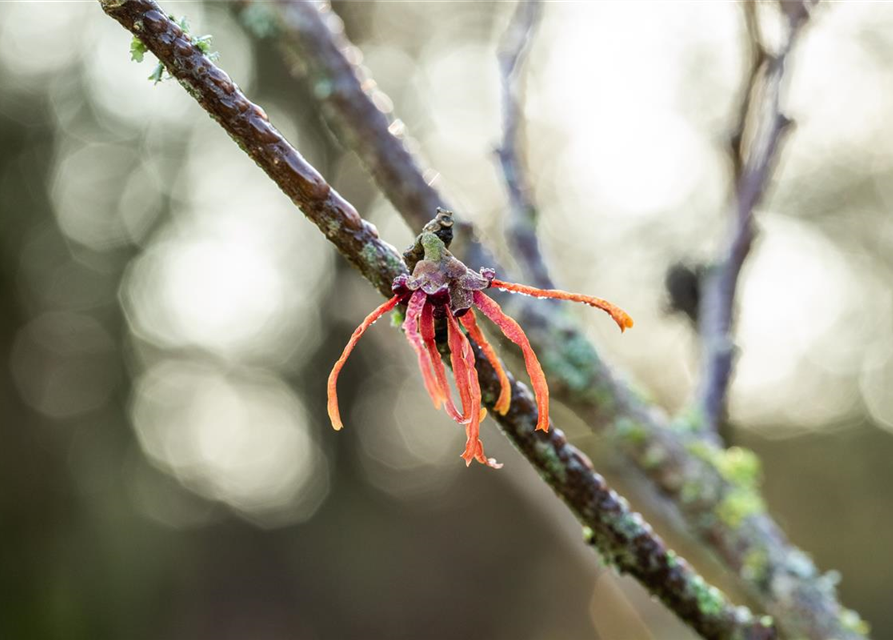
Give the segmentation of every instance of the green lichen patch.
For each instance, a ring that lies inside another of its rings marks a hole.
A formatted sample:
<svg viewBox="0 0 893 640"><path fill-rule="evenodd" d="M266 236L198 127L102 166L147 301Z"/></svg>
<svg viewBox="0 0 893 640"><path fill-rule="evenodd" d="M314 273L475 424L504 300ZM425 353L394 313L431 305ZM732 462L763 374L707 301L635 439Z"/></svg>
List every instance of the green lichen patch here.
<svg viewBox="0 0 893 640"><path fill-rule="evenodd" d="M693 504L701 498L701 487L699 483L694 481L685 481L683 484L679 494L682 502L687 505Z"/></svg>
<svg viewBox="0 0 893 640"><path fill-rule="evenodd" d="M648 438L648 433L645 427L640 423L628 418L620 418L615 423L615 428L616 436L621 440L633 446L639 446L645 444Z"/></svg>
<svg viewBox="0 0 893 640"><path fill-rule="evenodd" d="M765 505L761 497L754 490L744 489L735 489L726 495L717 507L716 514L723 523L733 528L739 527L746 518L764 511Z"/></svg>
<svg viewBox="0 0 893 640"><path fill-rule="evenodd" d="M741 577L749 582L762 583L768 578L767 570L768 572L769 559L767 551L762 548L756 548L748 551L744 557L740 571Z"/></svg>
<svg viewBox="0 0 893 640"><path fill-rule="evenodd" d="M405 266L401 258L395 253L383 250L373 242L367 242L360 251L360 257L362 261L362 269L364 273L376 273L387 272L388 284L390 284L390 279L401 273L405 273ZM386 266L385 270L380 269L381 266Z"/></svg>
<svg viewBox="0 0 893 640"><path fill-rule="evenodd" d="M692 591L700 611L707 616L715 616L719 615L723 612L725 605L725 598L721 591L715 587L707 584L701 577L696 575L691 580L689 587Z"/></svg>
<svg viewBox="0 0 893 640"><path fill-rule="evenodd" d="M643 533L643 521L640 515L634 512L624 511L614 514L605 514L605 522L616 532L620 534L625 541L630 541Z"/></svg>
<svg viewBox="0 0 893 640"><path fill-rule="evenodd" d="M131 42L130 48L131 60L140 63L143 61L145 53L147 53L148 49L144 43L138 38L134 36Z"/></svg>
<svg viewBox="0 0 893 640"><path fill-rule="evenodd" d="M599 377L603 366L597 353L583 336L574 331L560 332L557 340L552 336L543 336L552 347L540 354L540 360L550 378L560 382L572 396L596 405L602 413L612 413L617 400ZM556 311L555 322L561 326L563 312ZM530 327L529 334L538 330L534 327Z"/></svg>
<svg viewBox="0 0 893 640"><path fill-rule="evenodd" d="M662 446L657 443L650 443L646 448L641 457L640 461L643 467L647 470L653 470L661 466L667 459L667 452Z"/></svg>
<svg viewBox="0 0 893 640"><path fill-rule="evenodd" d="M567 478L567 472L565 466L554 449L548 441L539 439L535 442L534 447L537 457L541 461L542 466L549 475L562 483L566 482Z"/></svg>
<svg viewBox="0 0 893 640"><path fill-rule="evenodd" d="M698 407L693 406L681 413L670 423L670 427L676 431L688 433L697 433L703 429L704 421L704 416L702 411Z"/></svg>
<svg viewBox="0 0 893 640"><path fill-rule="evenodd" d="M666 552L667 559L667 563L668 567L673 568L677 567L679 564L678 556L674 550L670 549Z"/></svg>
<svg viewBox="0 0 893 640"><path fill-rule="evenodd" d="M246 28L256 37L260 39L272 38L277 36L279 32L279 23L277 17L272 10L261 4L251 4L241 12L241 19Z"/></svg>
<svg viewBox="0 0 893 640"><path fill-rule="evenodd" d="M711 464L725 480L741 488L754 489L758 487L761 477L761 464L756 455L750 450L740 447L733 447L723 450L700 440L693 440L686 445L687 450L693 455Z"/></svg>
<svg viewBox="0 0 893 640"><path fill-rule="evenodd" d="M219 57L219 53L211 51L212 35L192 36L188 19L184 16L179 19L170 14L169 18L178 25L188 39L212 61L216 61ZM130 45L131 60L139 63L143 62L145 55L149 50L140 39L134 36ZM148 77L155 84L173 77L167 70L162 62L158 62Z"/></svg>
<svg viewBox="0 0 893 640"><path fill-rule="evenodd" d="M858 613L850 609L843 609L843 610L839 617L840 622L842 626L849 630L867 637L871 630L870 625L860 617Z"/></svg>
<svg viewBox="0 0 893 640"><path fill-rule="evenodd" d="M396 328L400 328L405 320L405 309L398 307L392 311L390 318L391 326Z"/></svg>
<svg viewBox="0 0 893 640"><path fill-rule="evenodd" d="M758 486L761 478L761 465L759 459L752 451L739 447L731 447L720 454L717 466L725 479L742 487L754 488Z"/></svg>

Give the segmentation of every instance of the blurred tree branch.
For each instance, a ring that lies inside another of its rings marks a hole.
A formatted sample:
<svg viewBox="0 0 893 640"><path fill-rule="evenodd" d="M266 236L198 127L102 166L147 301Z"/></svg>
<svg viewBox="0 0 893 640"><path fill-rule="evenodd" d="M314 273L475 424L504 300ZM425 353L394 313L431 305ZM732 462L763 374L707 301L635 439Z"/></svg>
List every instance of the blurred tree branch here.
<svg viewBox="0 0 893 640"><path fill-rule="evenodd" d="M735 172L735 191L730 213L731 221L728 241L723 254L716 264L706 269L701 279L698 318L698 326L702 347L701 368L696 402L699 418L696 422L707 437L715 437L720 422L724 416L735 351L732 329L738 280L743 265L748 255L755 236L754 211L767 189L783 138L792 122L781 112L780 95L785 74L786 61L809 14L807 7L813 3L788 3L786 31L780 50L774 56L768 52L762 39L756 1L750 0L743 4L750 44L750 65L739 111L738 122L730 141L730 152ZM793 10L795 4L802 10Z"/></svg>
<svg viewBox="0 0 893 640"><path fill-rule="evenodd" d="M788 543L769 517L760 509L752 509L752 495L736 476L736 467L726 453L668 429L665 417L617 382L573 324L563 316L527 313L524 323L533 342L538 345L560 394L595 426L613 425L610 436L660 491L672 497L693 531L710 544L792 636L857 638L863 635L845 623L845 611L837 604L832 583L819 576L811 562ZM212 100L218 94L205 91L187 58L195 54L184 40L171 39L168 32L166 41L145 42L200 101ZM150 0L112 3L103 2L104 9L146 40L150 35L147 25L154 29L166 18ZM387 277L401 269L384 248L371 263L356 245L336 238L339 248L354 261L361 260L361 269L380 290ZM550 439L535 463L553 487L561 484L561 475L548 472L560 449L570 445ZM301 207L316 206L321 213L330 193L313 180L308 180L308 192L316 198ZM281 7L254 5L272 16L276 31L269 35L283 34L283 23L277 21ZM231 135L244 135L254 143L250 127L227 128ZM586 507L563 495L578 515L586 514ZM259 163L275 160L250 148L246 148ZM509 436L520 443L520 430L513 435L510 422L502 424ZM283 189L300 205L301 189ZM495 390L495 380L482 376L485 387ZM225 88L219 97L225 106L231 99ZM225 108L215 114L223 120L233 110ZM597 522L593 533L605 532L604 522ZM359 122L360 130L376 123ZM326 235L337 234L337 223ZM417 211L413 215L418 217L432 213ZM385 189L390 198L395 184ZM133 17L142 9L144 15L138 19ZM431 189L423 179L421 189ZM391 157L377 158L389 164ZM233 86L217 82L218 88ZM275 178L277 173L262 165ZM216 73L207 75L213 82Z"/></svg>
<svg viewBox="0 0 893 640"><path fill-rule="evenodd" d="M561 431L553 427L548 434L536 433L537 412L532 393L512 378L512 404L506 416L495 415L506 434L587 527L590 541L617 570L631 574L705 638L761 640L776 637L771 620L755 619L746 608L731 605L718 590L710 586L682 559L676 556L622 498L612 491L594 470L586 456L567 442ZM271 125L261 108L249 101L228 76L207 57L177 23L165 16L153 0L131 0L123 2L101 0L104 11L137 36L196 100L255 161L358 269L385 295L391 294L384 285L406 269L398 252L380 240L372 227L355 212ZM492 403L500 382L485 358L478 354L481 381Z"/></svg>
<svg viewBox="0 0 893 640"><path fill-rule="evenodd" d="M522 143L523 110L521 104L523 93L523 82L522 69L542 14L542 6L540 0L520 0L501 41L498 54L502 91L503 137L497 152L509 198L510 212L508 219L508 240L525 278L540 288L550 289L555 288L545 261L542 255L537 230L538 209L531 195L531 190L518 148Z"/></svg>

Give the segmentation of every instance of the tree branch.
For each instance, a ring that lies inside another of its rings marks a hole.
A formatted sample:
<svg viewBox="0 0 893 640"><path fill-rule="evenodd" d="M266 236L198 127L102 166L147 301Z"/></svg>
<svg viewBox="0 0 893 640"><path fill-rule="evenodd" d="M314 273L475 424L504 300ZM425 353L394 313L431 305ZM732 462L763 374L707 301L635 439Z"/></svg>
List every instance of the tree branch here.
<svg viewBox="0 0 893 640"><path fill-rule="evenodd" d="M576 323L568 316L550 305L548 310L522 299L516 308L520 310L520 320L548 375L551 395L569 405L595 429L603 430L615 447L631 461L630 469L649 482L655 496L668 498L686 524L689 532L697 536L735 575L740 585L775 617L783 633L792 638L853 640L865 637L856 614L845 609L837 602L833 581L820 575L808 556L790 544L764 508L758 493L756 463L740 450L725 451L670 427L667 417L618 380L601 359ZM316 7L301 0L280 0L278 5L250 4L242 17L269 27L254 32L274 40L291 60L300 59L314 86L351 87L350 101L373 104L359 86L352 64L335 63L331 51L338 52L347 41L312 14ZM404 174L399 180L384 178L389 172L369 166L373 162L408 171L413 168L401 158L405 150L397 150L393 156L380 149L365 148L383 138L371 134L371 130L382 131L381 118L367 118L343 107L327 93L320 98L325 114L344 142L363 158L375 158L366 162L382 190L412 227L420 227L419 211L408 207L403 191L410 182ZM424 181L412 181L430 197L434 189ZM483 263L468 258L467 247L477 247L466 238L466 262L476 266ZM328 46L337 39L339 46Z"/></svg>
<svg viewBox="0 0 893 640"><path fill-rule="evenodd" d="M475 345L476 364L486 404L503 431L522 454L533 463L543 478L568 505L585 527L586 540L598 551L605 562L620 573L631 575L703 638L752 640L777 638L773 620L767 616L758 619L745 607L734 607L718 589L707 584L686 561L676 555L638 514L631 510L627 501L610 489L602 476L595 472L587 456L568 442L563 433L552 424L548 432L536 432L537 414L534 396L509 373L512 390L512 401L508 414L501 416L492 409L500 389L499 380L486 358Z"/></svg>
<svg viewBox="0 0 893 640"><path fill-rule="evenodd" d="M738 279L754 239L754 209L766 191L784 134L791 122L780 110L780 96L787 58L808 15L807 11L789 13L786 36L779 52L774 56L768 55L761 39L756 3L750 0L744 6L751 46L751 65L740 109L739 120L731 141L731 154L735 170L736 188L731 213L732 222L725 251L718 263L707 270L702 280L698 324L702 347L702 358L697 401L703 432L714 438L724 416L735 351L732 329Z"/></svg>
<svg viewBox="0 0 893 640"><path fill-rule="evenodd" d="M510 214L508 218L508 237L510 245L526 279L541 288L550 289L555 287L541 252L537 231L538 210L533 200L523 164L518 149L523 137L521 130L523 119L521 104L522 86L521 70L542 15L542 6L540 0L520 0L501 41L498 56L501 77L503 124L503 134L501 144L497 152L510 202Z"/></svg>
<svg viewBox="0 0 893 640"><path fill-rule="evenodd" d="M374 226L363 220L352 205L342 198L281 134L270 123L263 109L249 101L225 72L214 64L154 2L130 2L126 0L100 0L103 10L132 32L164 63L168 70L233 139L325 235L352 264L384 295L390 295L391 280L406 269L394 248L380 239Z"/></svg>
<svg viewBox="0 0 893 640"><path fill-rule="evenodd" d="M746 608L732 606L718 590L710 586L683 560L677 557L639 516L594 471L586 456L570 444L555 426L546 434L534 432L537 420L536 405L528 389L512 379L513 402L507 415L497 418L504 432L588 529L590 541L618 571L631 574L705 638L761 640L775 638L775 629L768 619L755 620ZM139 38L177 80L327 236L339 250L377 287L406 270L398 253L379 239L373 228L354 211L271 125L262 110L248 99L221 69L211 62L172 19L168 19L153 0L101 1L103 10ZM477 355L482 387L487 390L488 406L492 407L500 381L484 357Z"/></svg>

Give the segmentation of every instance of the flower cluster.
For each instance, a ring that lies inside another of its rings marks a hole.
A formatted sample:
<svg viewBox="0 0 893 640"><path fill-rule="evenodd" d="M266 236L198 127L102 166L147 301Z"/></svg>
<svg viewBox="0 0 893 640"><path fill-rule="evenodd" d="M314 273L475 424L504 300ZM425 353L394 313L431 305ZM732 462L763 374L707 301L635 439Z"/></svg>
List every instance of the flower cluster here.
<svg viewBox="0 0 893 640"><path fill-rule="evenodd" d="M549 427L549 391L542 368L524 332L515 320L505 314L497 303L483 292L491 287L541 298L555 298L585 303L608 312L622 331L633 326L633 321L623 310L602 299L558 290L545 290L495 279L495 270L485 268L475 273L450 253L441 233L433 231L429 224L415 243L423 258L416 262L411 276L401 275L393 283L393 297L369 314L354 332L328 378L328 411L333 427L339 431L343 426L338 408L336 386L338 375L361 336L377 320L400 304L407 304L402 328L416 354L426 389L437 409L444 407L452 419L465 426L467 441L462 457L468 466L473 459L495 468L502 466L493 459L486 457L480 437L480 424L488 412L482 406L482 395L475 365L475 355L468 338L472 338L495 371L502 387L493 409L503 416L509 409L512 395L509 380L495 352L478 325L473 308L478 310L501 329L505 336L520 347L535 395L538 413L537 430L547 431ZM446 322L450 360L461 408L454 403L435 337L436 322ZM442 223L452 222L443 212L438 217Z"/></svg>

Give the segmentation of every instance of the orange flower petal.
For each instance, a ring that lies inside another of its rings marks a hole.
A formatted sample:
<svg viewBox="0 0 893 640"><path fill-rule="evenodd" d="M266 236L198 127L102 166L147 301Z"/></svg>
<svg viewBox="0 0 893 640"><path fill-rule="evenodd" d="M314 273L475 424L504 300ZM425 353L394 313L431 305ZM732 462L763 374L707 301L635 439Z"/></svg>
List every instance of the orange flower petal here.
<svg viewBox="0 0 893 640"><path fill-rule="evenodd" d="M435 409L439 409L445 399L440 386L432 370L433 365L430 359L429 351L427 350L419 333L419 322L428 296L420 289L413 293L409 301L404 322L402 326L408 340L417 354L419 368L421 372L425 386L434 405Z"/></svg>
<svg viewBox="0 0 893 640"><path fill-rule="evenodd" d="M421 333L423 342L428 352L437 382L440 388L448 415L454 420L461 423L464 419L457 409L453 401L443 362L438 351L435 336L435 328L433 312L435 308L429 302L423 308L420 320Z"/></svg>
<svg viewBox="0 0 893 640"><path fill-rule="evenodd" d="M541 289L520 284L506 282L496 279L492 279L492 286L506 291L528 295L540 298L549 298L580 302L607 312L619 327L622 332L633 327L634 323L632 319L625 311L613 304L600 298L554 289Z"/></svg>
<svg viewBox="0 0 893 640"><path fill-rule="evenodd" d="M336 386L338 376L348 357L366 330L382 316L393 309L398 303L401 296L394 296L370 313L357 328L352 335L340 357L336 362L329 376L327 386L327 408L330 419L335 430L339 430L343 427L338 406Z"/></svg>
<svg viewBox="0 0 893 640"><path fill-rule="evenodd" d="M520 347L523 353L526 367L536 398L538 414L537 430L549 431L549 393L546 379L541 366L524 332L515 320L505 314L497 303L480 291L474 291L474 302L483 313L500 328L506 337Z"/></svg>
<svg viewBox="0 0 893 640"><path fill-rule="evenodd" d="M467 330L469 335L474 339L495 371L500 383L500 394L493 408L501 415L505 415L510 407L511 397L511 389L507 375L495 351L477 324L473 309L464 315L459 320Z"/></svg>
<svg viewBox="0 0 893 640"><path fill-rule="evenodd" d="M495 458L488 458L484 451L482 442L479 438L474 449L474 459L487 466L498 470L504 466L502 464L497 462ZM467 467L470 462L471 461L467 461ZM464 459L466 454L463 454Z"/></svg>

